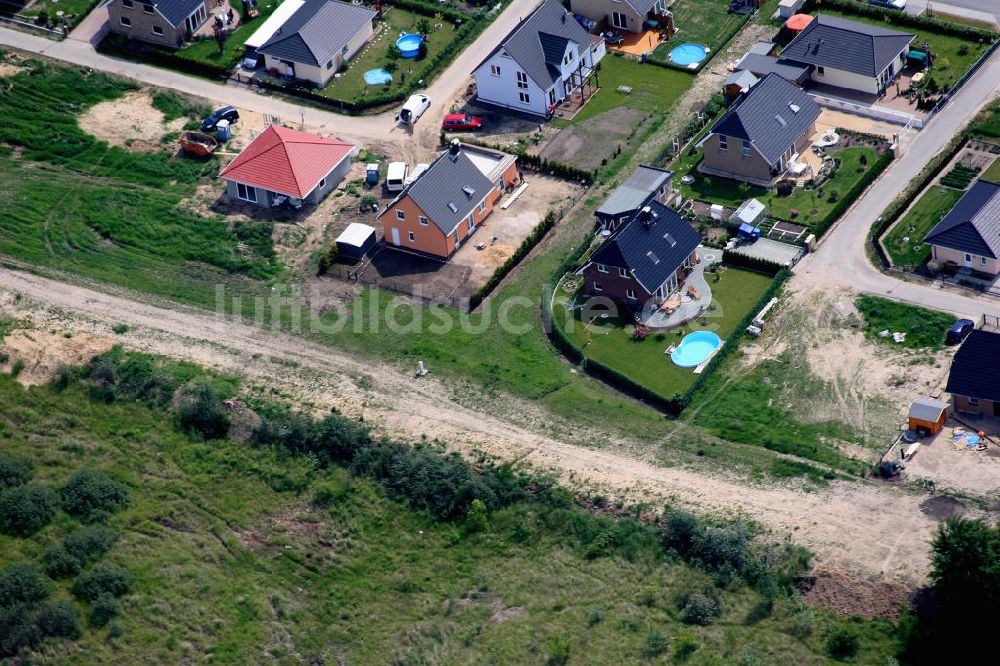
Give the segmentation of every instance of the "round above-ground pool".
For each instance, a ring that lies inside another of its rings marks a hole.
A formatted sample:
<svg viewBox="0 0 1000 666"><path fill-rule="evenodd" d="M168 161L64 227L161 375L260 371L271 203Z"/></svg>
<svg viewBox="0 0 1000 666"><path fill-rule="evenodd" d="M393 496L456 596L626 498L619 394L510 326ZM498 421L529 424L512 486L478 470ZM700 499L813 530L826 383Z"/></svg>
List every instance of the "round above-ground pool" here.
<svg viewBox="0 0 1000 666"><path fill-rule="evenodd" d="M415 58L419 53L420 44L423 42L423 37L418 34L403 34L396 42L397 47L400 51L402 58Z"/></svg>
<svg viewBox="0 0 1000 666"><path fill-rule="evenodd" d="M721 344L721 339L716 333L709 331L696 331L685 336L678 347L671 354L671 361L679 367L695 367L706 361Z"/></svg>
<svg viewBox="0 0 1000 666"><path fill-rule="evenodd" d="M686 66L694 65L701 62L706 56L708 51L704 46L692 43L686 43L676 47L670 51L669 56L670 60L677 65Z"/></svg>
<svg viewBox="0 0 1000 666"><path fill-rule="evenodd" d="M383 68L369 70L363 74L364 78L367 85L381 85L392 81L393 75Z"/></svg>

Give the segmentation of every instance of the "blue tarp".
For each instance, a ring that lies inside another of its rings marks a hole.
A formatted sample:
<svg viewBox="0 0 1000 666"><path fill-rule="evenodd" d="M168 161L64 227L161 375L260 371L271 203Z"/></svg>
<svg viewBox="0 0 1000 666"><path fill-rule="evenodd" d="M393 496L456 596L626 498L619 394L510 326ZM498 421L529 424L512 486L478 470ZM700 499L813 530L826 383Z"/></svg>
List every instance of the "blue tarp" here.
<svg viewBox="0 0 1000 666"><path fill-rule="evenodd" d="M908 59L917 61L923 63L927 63L928 59L928 55L927 53L915 50L910 50L907 55Z"/></svg>
<svg viewBox="0 0 1000 666"><path fill-rule="evenodd" d="M741 223L738 229L738 236L745 238L751 238L755 240L760 238L762 233L760 228L751 225L746 223Z"/></svg>

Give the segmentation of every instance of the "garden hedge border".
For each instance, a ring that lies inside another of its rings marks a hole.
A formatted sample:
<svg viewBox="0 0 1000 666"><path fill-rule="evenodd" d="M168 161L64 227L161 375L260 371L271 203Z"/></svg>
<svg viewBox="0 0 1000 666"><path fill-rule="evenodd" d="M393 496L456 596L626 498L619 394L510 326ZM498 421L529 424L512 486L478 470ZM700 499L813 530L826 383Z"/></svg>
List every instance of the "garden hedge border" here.
<svg viewBox="0 0 1000 666"><path fill-rule="evenodd" d="M729 266L743 268L768 275L774 277L785 267L779 263L762 258L750 256L728 250L723 250L723 263Z"/></svg>
<svg viewBox="0 0 1000 666"><path fill-rule="evenodd" d="M472 310L479 306L503 280L527 255L545 236L555 225L560 218L555 212L550 210L543 219L520 244L513 254L504 261L494 272L491 276L470 298L469 309Z"/></svg>
<svg viewBox="0 0 1000 666"><path fill-rule="evenodd" d="M806 14L816 10L821 13L824 8L832 8L845 13L879 19L896 25L928 30L940 34L975 40L983 39L987 43L992 43L1000 36L996 33L961 24L953 23L933 17L911 15L901 11L861 3L851 0L807 0L800 11Z"/></svg>

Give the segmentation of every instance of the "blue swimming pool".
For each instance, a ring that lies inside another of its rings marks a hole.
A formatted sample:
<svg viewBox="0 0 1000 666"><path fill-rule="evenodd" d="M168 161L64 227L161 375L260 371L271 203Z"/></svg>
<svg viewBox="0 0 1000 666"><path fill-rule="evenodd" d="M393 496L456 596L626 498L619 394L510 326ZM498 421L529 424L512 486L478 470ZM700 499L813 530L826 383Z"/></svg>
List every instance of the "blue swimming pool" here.
<svg viewBox="0 0 1000 666"><path fill-rule="evenodd" d="M705 46L691 43L685 43L674 48L669 55L671 61L677 65L688 66L699 63L706 57L708 51Z"/></svg>
<svg viewBox="0 0 1000 666"><path fill-rule="evenodd" d="M423 42L423 37L418 34L403 34L396 42L397 47L400 51L402 58L415 58L419 53L420 44Z"/></svg>
<svg viewBox="0 0 1000 666"><path fill-rule="evenodd" d="M716 333L709 331L696 331L685 336L678 347L671 354L671 361L680 367L695 367L706 361L721 344L721 339Z"/></svg>
<svg viewBox="0 0 1000 666"><path fill-rule="evenodd" d="M364 79L367 85L381 85L387 83L393 79L392 75L386 70L382 68L370 70L364 73Z"/></svg>

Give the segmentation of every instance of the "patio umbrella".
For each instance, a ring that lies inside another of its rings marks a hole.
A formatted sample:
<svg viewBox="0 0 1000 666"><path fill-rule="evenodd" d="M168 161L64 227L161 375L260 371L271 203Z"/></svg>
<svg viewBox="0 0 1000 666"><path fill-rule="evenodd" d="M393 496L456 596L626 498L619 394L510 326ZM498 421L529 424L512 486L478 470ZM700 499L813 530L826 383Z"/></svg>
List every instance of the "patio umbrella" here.
<svg viewBox="0 0 1000 666"><path fill-rule="evenodd" d="M785 26L789 29L798 32L806 28L813 19L812 15L804 14L795 14L786 21Z"/></svg>

